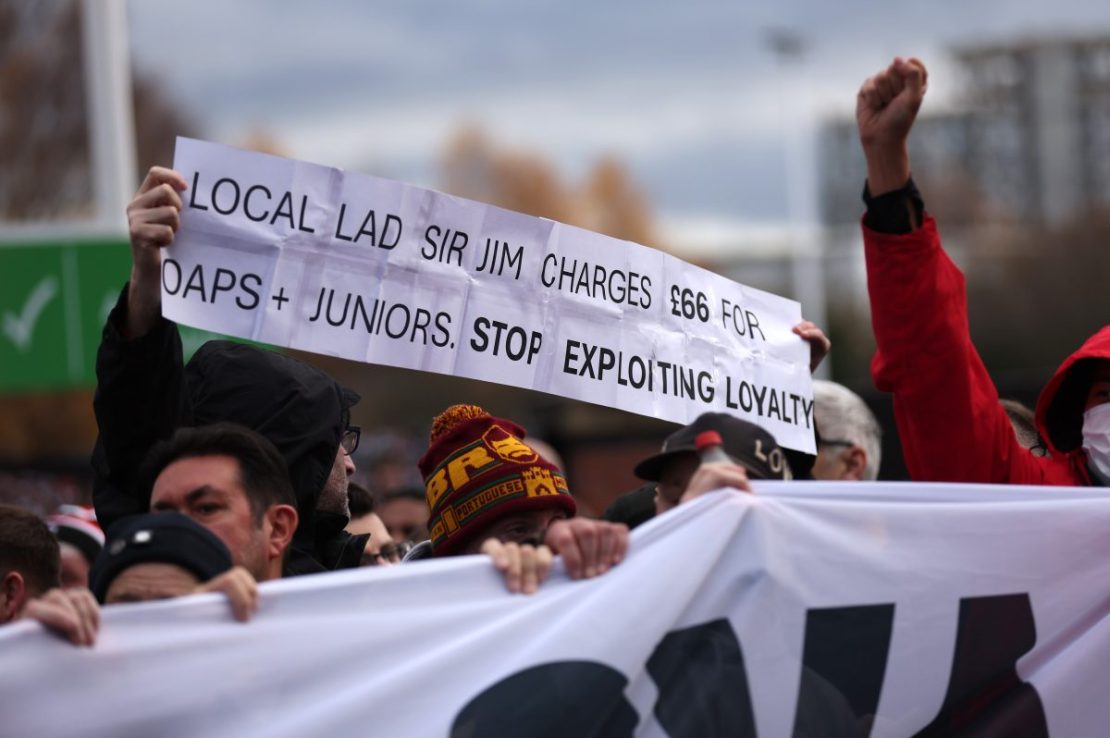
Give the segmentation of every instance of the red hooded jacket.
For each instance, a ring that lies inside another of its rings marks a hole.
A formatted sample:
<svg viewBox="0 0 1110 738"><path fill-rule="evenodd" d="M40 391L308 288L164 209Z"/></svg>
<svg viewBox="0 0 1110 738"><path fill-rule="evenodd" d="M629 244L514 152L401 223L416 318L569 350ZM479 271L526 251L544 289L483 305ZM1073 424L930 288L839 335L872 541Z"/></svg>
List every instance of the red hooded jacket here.
<svg viewBox="0 0 1110 738"><path fill-rule="evenodd" d="M1088 359L1110 359L1110 326L1103 327L1062 364L1040 395L1036 410L1037 427L1052 456L1037 457L1019 445L991 379L971 341L968 325L964 276L943 251L934 219L927 216L922 226L909 234L885 234L863 227L873 327L878 347L871 368L877 388L894 394L895 417L908 469L913 480L1075 486L1092 484L1085 455L1080 446L1083 409L1089 383L1079 362Z"/></svg>

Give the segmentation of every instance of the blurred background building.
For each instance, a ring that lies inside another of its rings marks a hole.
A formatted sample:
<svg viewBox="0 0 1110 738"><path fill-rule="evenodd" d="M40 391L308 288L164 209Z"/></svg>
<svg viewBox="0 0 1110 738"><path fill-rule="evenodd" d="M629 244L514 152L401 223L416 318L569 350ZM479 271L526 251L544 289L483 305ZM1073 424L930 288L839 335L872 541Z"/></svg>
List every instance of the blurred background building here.
<svg viewBox="0 0 1110 738"><path fill-rule="evenodd" d="M1028 38L1005 44L962 46L952 49L961 77L956 109L941 113L925 112L914 129L911 152L916 178L941 190L934 198L952 199L950 218L960 223L984 220L1017 221L1047 225L1063 224L1094 208L1110 206L1110 36L1074 38ZM864 170L856 141L855 120L844 119L828 123L821 132L821 216L830 225L854 224Z"/></svg>

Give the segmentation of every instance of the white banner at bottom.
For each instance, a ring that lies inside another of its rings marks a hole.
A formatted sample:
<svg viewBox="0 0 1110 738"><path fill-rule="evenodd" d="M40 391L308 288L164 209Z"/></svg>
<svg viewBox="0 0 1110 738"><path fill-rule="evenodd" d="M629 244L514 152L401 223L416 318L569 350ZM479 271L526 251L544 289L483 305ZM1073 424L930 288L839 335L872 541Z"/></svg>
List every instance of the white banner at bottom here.
<svg viewBox="0 0 1110 738"><path fill-rule="evenodd" d="M27 622L0 629L0 734L7 736L242 736L246 735L517 736L875 736L1044 736L1082 738L1107 734L1110 706L1110 496L1097 490L926 485L762 484L754 495L717 492L637 529L628 559L603 577L575 583L558 568L536 596L508 595L487 560L471 557L305 577L263 585L260 610L250 624L234 623L220 595L106 608L97 646L78 650Z"/></svg>

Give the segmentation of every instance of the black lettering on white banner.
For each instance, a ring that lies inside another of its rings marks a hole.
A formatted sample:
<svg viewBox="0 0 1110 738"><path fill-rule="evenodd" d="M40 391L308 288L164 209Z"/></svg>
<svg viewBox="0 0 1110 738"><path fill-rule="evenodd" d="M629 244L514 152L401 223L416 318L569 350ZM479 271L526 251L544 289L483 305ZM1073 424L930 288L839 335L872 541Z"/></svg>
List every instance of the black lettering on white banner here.
<svg viewBox="0 0 1110 738"><path fill-rule="evenodd" d="M847 607L814 609L807 610L802 669L793 733L796 738L806 736L848 736L864 738L869 735L879 701L889 652L895 607L893 603Z"/></svg>
<svg viewBox="0 0 1110 738"><path fill-rule="evenodd" d="M586 738L631 738L638 721L637 714L623 692L629 680L618 671L602 663L583 661L565 661L545 664L520 671L487 688L464 707L452 723L450 738L562 738L570 736Z"/></svg>
<svg viewBox="0 0 1110 738"><path fill-rule="evenodd" d="M729 622L725 618L667 634L657 647L647 663L647 670L658 687L659 697L654 710L656 718L670 738L756 738L753 712L741 646Z"/></svg>
<svg viewBox="0 0 1110 738"><path fill-rule="evenodd" d="M1044 708L1034 687L1017 677L1016 661L1035 646L1036 631L1028 594L962 598L947 696L937 717L913 738L1049 738ZM466 705L453 722L451 738L591 736L621 738L632 735L639 718L624 694L628 679L613 668L595 661L554 662L526 669L493 684ZM895 604L879 604L808 610L793 737L868 738L879 703L888 660ZM755 720L741 645L728 620L720 619L666 634L645 665L660 693L653 713L668 738L756 738Z"/></svg>
<svg viewBox="0 0 1110 738"><path fill-rule="evenodd" d="M180 263L168 257L164 257L162 267L162 284L167 294L174 297L179 295L183 299L198 299L204 303L226 305L234 294L234 304L241 309L249 311L258 307L260 300L259 290L262 284L262 279L259 275L248 272L240 274L232 270L220 267L206 277L204 264L195 264L188 277L184 279Z"/></svg>
<svg viewBox="0 0 1110 738"><path fill-rule="evenodd" d="M947 693L940 712L931 724L916 734L915 738L1050 738L1043 706L1035 687L1021 680L1016 671L1016 661L1036 644L1036 628L1028 594L1017 594L961 599L952 668Z"/></svg>

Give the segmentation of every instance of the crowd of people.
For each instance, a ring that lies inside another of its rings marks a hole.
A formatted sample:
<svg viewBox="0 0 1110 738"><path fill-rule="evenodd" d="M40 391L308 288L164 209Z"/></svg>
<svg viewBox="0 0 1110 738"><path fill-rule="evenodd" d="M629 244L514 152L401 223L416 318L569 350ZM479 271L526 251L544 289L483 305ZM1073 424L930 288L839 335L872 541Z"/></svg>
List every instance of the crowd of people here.
<svg viewBox="0 0 1110 738"><path fill-rule="evenodd" d="M131 275L105 325L97 362L98 385L93 405L100 432L93 455L95 511L67 505L45 520L16 506L0 506L0 623L30 617L80 646L95 643L101 605L170 598L200 592L223 592L233 618L246 622L259 604L258 582L368 565L417 566L424 559L482 553L502 575L509 592L529 594L541 587L556 555L574 580L603 576L628 555L629 529L720 487L752 493L751 480L875 480L880 466L881 428L862 399L838 383L814 381L816 456L783 449L763 427L730 415L709 412L663 439L660 450L633 469L644 485L619 497L600 520L581 516L558 457L516 423L471 404L452 405L434 419L423 454L408 469L383 466L361 484L352 482L362 431L350 421L359 396L316 367L276 352L231 342L209 341L185 364L176 325L160 315L161 256L179 228L185 179L170 168L153 167L128 209L132 250ZM872 367L877 387L893 394L897 427L910 474L914 480L1100 486L1110 485L1110 326L1104 327L1065 361L1045 389L1034 412L1003 405L969 337L963 277L941 248L939 231L911 177L907 142L927 86L926 70L918 60L900 58L865 82L858 95L857 120L867 166L863 229L877 353ZM814 369L831 347L821 328L804 322L794 330L810 347ZM707 461L699 449L708 432L725 456Z"/></svg>

